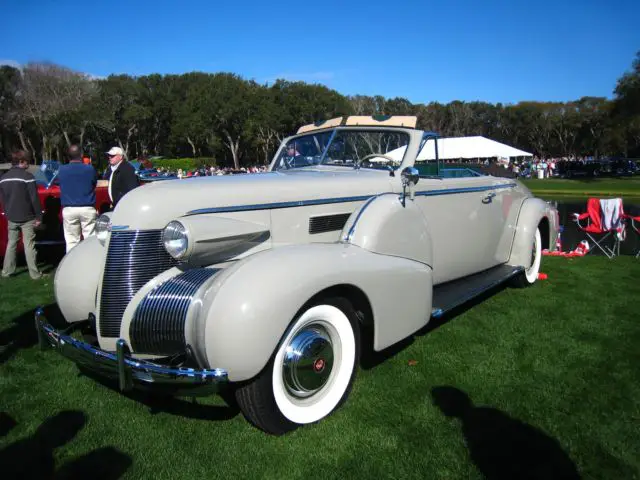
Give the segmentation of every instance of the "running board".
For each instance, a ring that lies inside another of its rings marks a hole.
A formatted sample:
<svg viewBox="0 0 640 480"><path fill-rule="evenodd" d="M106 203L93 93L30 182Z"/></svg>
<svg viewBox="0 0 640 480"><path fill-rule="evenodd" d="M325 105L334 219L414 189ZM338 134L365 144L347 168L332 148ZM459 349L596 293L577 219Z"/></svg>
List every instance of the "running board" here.
<svg viewBox="0 0 640 480"><path fill-rule="evenodd" d="M463 304L486 291L497 286L524 271L524 267L517 267L506 265L501 265L464 278L438 285L433 288L432 317L437 319L449 311Z"/></svg>

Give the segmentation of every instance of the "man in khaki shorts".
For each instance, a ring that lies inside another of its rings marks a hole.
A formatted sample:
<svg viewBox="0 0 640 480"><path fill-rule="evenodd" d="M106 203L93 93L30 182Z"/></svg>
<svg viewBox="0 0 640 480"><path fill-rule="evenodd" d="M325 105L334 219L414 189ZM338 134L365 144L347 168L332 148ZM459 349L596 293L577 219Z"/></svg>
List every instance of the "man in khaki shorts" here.
<svg viewBox="0 0 640 480"><path fill-rule="evenodd" d="M81 233L84 240L94 233L97 214L95 207L96 201L95 189L97 182L97 174L93 166L83 162L81 148L77 145L71 145L68 150L70 160L68 164L61 166L58 175L60 186L64 233L67 253L81 241Z"/></svg>

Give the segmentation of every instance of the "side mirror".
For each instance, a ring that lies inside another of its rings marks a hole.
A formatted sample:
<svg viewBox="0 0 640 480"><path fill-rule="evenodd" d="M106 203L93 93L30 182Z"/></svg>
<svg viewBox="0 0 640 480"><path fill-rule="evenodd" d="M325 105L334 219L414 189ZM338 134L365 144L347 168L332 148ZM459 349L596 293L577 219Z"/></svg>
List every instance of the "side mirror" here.
<svg viewBox="0 0 640 480"><path fill-rule="evenodd" d="M409 186L413 186L417 184L419 179L419 171L414 167L407 167L402 170L401 176L402 180L402 184L404 187Z"/></svg>
<svg viewBox="0 0 640 480"><path fill-rule="evenodd" d="M402 170L401 175L401 180L403 189L402 200L401 198L403 207L406 206L407 187L409 187L411 201L415 198L413 187L418 183L419 177L419 171L414 167L407 167Z"/></svg>

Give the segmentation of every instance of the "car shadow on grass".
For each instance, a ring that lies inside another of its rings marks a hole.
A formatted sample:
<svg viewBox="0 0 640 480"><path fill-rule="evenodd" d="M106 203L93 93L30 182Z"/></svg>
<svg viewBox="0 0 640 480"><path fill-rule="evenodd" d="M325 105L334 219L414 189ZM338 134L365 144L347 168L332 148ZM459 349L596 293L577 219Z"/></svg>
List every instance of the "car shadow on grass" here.
<svg viewBox="0 0 640 480"><path fill-rule="evenodd" d="M475 406L466 393L452 386L437 386L430 391L435 406L447 417L459 419L470 459L487 480L518 479L581 479L577 467L558 441L537 428L510 416L496 408Z"/></svg>
<svg viewBox="0 0 640 480"><path fill-rule="evenodd" d="M414 343L417 337L423 337L452 321L469 310L482 303L491 297L510 287L508 281L488 290L466 302L454 308L438 318L431 318L426 325L408 337L381 351L377 352L373 350L373 328L364 328L361 333L361 343L363 347L360 360L360 367L366 370L372 369L394 357Z"/></svg>
<svg viewBox="0 0 640 480"><path fill-rule="evenodd" d="M25 312L11 320L11 325L0 332L0 365L4 364L14 356L19 350L31 348L36 345L38 341L38 337L35 324L35 308ZM57 304L50 304L44 307L44 311L45 317L50 324L57 328L63 328L68 325L64 320Z"/></svg>
<svg viewBox="0 0 640 480"><path fill-rule="evenodd" d="M222 395L227 402L228 406L205 405L194 399L185 400L174 396L153 394L149 392L139 391L133 391L123 394L127 397L148 407L151 414L164 413L195 419L213 421L228 420L238 415L239 409L234 400L232 395ZM35 326L34 310L28 310L11 321L11 326L0 332L0 365L8 361L20 350L33 347L39 342ZM48 323L58 329L69 327L56 304L50 304L44 307L44 313ZM119 391L117 383L85 369L80 369L80 373L112 390Z"/></svg>
<svg viewBox="0 0 640 480"><path fill-rule="evenodd" d="M44 421L31 436L16 441L0 450L0 462L3 478L18 479L72 479L87 478L111 480L121 478L133 463L131 457L111 446L99 448L66 463L56 470L55 461L55 450L71 442L86 423L86 415L80 411L62 411ZM9 433L5 426L15 427L16 422L7 414L3 412L0 416L3 432Z"/></svg>
<svg viewBox="0 0 640 480"><path fill-rule="evenodd" d="M209 421L222 421L229 420L237 416L240 410L229 392L222 392L220 396L227 402L227 406L205 404L200 402L197 397L183 397L171 395L164 393L141 390L133 390L125 392L120 392L119 387L116 381L98 375L85 369L80 369L81 374L109 389L147 407L150 414L154 415L163 413L191 419Z"/></svg>

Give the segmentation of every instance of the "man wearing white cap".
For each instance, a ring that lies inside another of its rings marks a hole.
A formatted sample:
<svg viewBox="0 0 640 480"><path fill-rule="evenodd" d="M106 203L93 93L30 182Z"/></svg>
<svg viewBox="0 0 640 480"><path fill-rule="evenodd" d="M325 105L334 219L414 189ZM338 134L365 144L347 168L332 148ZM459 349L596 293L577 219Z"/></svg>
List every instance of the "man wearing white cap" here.
<svg viewBox="0 0 640 480"><path fill-rule="evenodd" d="M124 159L124 153L121 147L112 147L107 153L109 160L110 167L107 172L109 181L108 191L112 206L115 207L124 195L138 186L139 184L134 167Z"/></svg>

